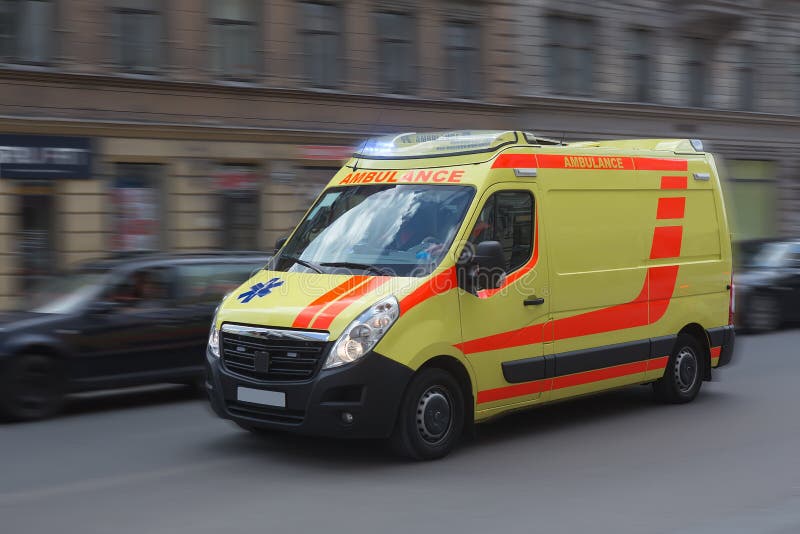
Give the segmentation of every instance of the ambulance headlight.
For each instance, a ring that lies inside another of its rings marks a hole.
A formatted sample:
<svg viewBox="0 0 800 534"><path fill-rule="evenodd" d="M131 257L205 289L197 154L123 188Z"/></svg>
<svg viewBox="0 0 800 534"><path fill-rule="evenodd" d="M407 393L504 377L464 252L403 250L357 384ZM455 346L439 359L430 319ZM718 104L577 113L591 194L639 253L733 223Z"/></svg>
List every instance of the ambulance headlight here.
<svg viewBox="0 0 800 534"><path fill-rule="evenodd" d="M324 369L334 368L357 360L369 352L378 342L399 317L399 305L394 295L383 299L369 308L351 323L345 330L333 346L324 365Z"/></svg>
<svg viewBox="0 0 800 534"><path fill-rule="evenodd" d="M217 314L219 307L216 308L212 321L208 342L208 348L210 353L214 356L218 358L220 357L219 348L219 330L216 325L217 325Z"/></svg>

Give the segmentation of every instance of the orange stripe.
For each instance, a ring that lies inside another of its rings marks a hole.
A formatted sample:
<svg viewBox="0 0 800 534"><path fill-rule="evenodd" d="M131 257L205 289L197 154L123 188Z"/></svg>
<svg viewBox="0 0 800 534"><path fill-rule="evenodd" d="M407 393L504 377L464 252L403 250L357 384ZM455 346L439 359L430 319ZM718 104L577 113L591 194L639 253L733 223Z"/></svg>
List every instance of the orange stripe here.
<svg viewBox="0 0 800 534"><path fill-rule="evenodd" d="M366 282L354 288L347 292L339 299L333 302L323 309L315 319L311 327L315 329L327 329L333 321L344 309L374 290L389 281L389 277L376 277L371 278Z"/></svg>
<svg viewBox="0 0 800 534"><path fill-rule="evenodd" d="M367 280L369 277L361 275L350 277L341 284L319 297L300 312L294 322L292 326L296 328L307 328L316 314L320 312L328 303L338 298L350 290Z"/></svg>
<svg viewBox="0 0 800 534"><path fill-rule="evenodd" d="M679 219L684 217L685 211L685 207L686 197L666 197L658 199L657 215L656 219Z"/></svg>
<svg viewBox="0 0 800 534"><path fill-rule="evenodd" d="M550 389L550 379L541 380L497 388L478 392L477 397L477 403L480 404L516 397L541 393Z"/></svg>
<svg viewBox="0 0 800 534"><path fill-rule="evenodd" d="M655 228L649 259L675 258L680 256L682 237L682 226L664 226Z"/></svg>
<svg viewBox="0 0 800 534"><path fill-rule="evenodd" d="M456 267L453 266L432 277L418 287L411 293L405 297L400 302L400 313L404 314L417 305L431 297L448 291L457 287Z"/></svg>
<svg viewBox="0 0 800 534"><path fill-rule="evenodd" d="M588 384L594 382L627 376L633 374L644 373L647 369L647 361L640 361L591 371L558 377L553 380L552 390L554 390Z"/></svg>
<svg viewBox="0 0 800 534"><path fill-rule="evenodd" d="M493 163L491 168L537 168L587 170L612 170L683 171L688 171L688 161L680 159L633 157L624 157L608 155L532 154L500 154Z"/></svg>
<svg viewBox="0 0 800 534"><path fill-rule="evenodd" d="M686 176L661 176L661 189L687 189L688 185L688 180Z"/></svg>
<svg viewBox="0 0 800 534"><path fill-rule="evenodd" d="M716 347L711 347L710 352L711 358L719 358L721 353L722 348L723 347L720 346Z"/></svg>
<svg viewBox="0 0 800 534"><path fill-rule="evenodd" d="M664 357L655 358L648 360L647 371L662 370L666 368L670 356L662 356Z"/></svg>

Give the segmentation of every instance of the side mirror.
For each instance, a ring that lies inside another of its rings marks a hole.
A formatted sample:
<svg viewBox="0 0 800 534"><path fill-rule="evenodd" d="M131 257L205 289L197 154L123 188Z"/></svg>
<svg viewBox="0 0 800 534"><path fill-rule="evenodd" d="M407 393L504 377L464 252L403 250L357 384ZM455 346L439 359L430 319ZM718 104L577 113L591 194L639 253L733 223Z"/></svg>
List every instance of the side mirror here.
<svg viewBox="0 0 800 534"><path fill-rule="evenodd" d="M88 309L89 315L97 317L105 315L113 311L117 307L117 303L110 301L104 300L100 300L91 303Z"/></svg>
<svg viewBox="0 0 800 534"><path fill-rule="evenodd" d="M458 262L459 283L466 291L475 292L485 289L495 289L501 286L505 273L505 256L501 242L496 241L484 241L477 244L473 252L466 249L462 252Z"/></svg>
<svg viewBox="0 0 800 534"><path fill-rule="evenodd" d="M274 253L278 253L278 252L283 246L286 242L288 238L286 237L282 237L277 240L275 244Z"/></svg>

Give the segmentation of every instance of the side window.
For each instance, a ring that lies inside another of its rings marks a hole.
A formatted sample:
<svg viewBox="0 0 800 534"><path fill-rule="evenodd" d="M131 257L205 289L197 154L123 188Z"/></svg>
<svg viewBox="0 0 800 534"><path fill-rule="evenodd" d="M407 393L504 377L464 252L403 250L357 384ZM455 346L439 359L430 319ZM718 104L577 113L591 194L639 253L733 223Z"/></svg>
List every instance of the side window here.
<svg viewBox="0 0 800 534"><path fill-rule="evenodd" d="M179 289L178 299L180 304L205 304L218 303L226 293L236 288L249 277L251 272L258 265L246 264L202 264L182 265L178 267Z"/></svg>
<svg viewBox="0 0 800 534"><path fill-rule="evenodd" d="M118 305L121 312L132 312L143 310L168 307L172 296L171 272L169 268L148 268L135 271L127 275L108 292L106 298Z"/></svg>
<svg viewBox="0 0 800 534"><path fill-rule="evenodd" d="M487 200L469 237L469 241L473 246L484 241L497 241L502 244L506 261L506 273L510 273L525 264L531 256L533 248L534 200L532 194L526 191L502 191L494 194Z"/></svg>

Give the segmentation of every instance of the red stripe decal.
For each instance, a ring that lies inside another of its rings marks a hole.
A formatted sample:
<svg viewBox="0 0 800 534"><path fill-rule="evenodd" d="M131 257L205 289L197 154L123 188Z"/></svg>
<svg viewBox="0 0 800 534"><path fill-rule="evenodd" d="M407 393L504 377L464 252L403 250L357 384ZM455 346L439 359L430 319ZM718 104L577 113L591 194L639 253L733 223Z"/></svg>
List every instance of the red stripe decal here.
<svg viewBox="0 0 800 534"><path fill-rule="evenodd" d="M661 179L660 189L687 189L688 185L688 180L686 176L662 176Z"/></svg>
<svg viewBox="0 0 800 534"><path fill-rule="evenodd" d="M645 372L647 368L647 361L640 361L591 371L558 377L553 380L552 390L578 386L599 381L622 377Z"/></svg>
<svg viewBox="0 0 800 534"><path fill-rule="evenodd" d="M417 305L431 297L449 291L457 286L456 267L454 266L432 277L400 301L400 313L404 314Z"/></svg>
<svg viewBox="0 0 800 534"><path fill-rule="evenodd" d="M673 197L669 198L658 198L657 219L679 219L684 217L685 211L685 207L686 197Z"/></svg>
<svg viewBox="0 0 800 534"><path fill-rule="evenodd" d="M688 160L679 159L651 158L637 157L639 158L634 158L637 170L652 171L688 171Z"/></svg>
<svg viewBox="0 0 800 534"><path fill-rule="evenodd" d="M336 299L368 279L368 276L353 276L315 300L299 313L292 326L296 328L307 328L310 324L316 314L320 312L328 303Z"/></svg>
<svg viewBox="0 0 800 534"><path fill-rule="evenodd" d="M479 391L477 395L477 404L487 403L510 398L541 393L550 389L550 379L541 380L508 386L487 390Z"/></svg>
<svg viewBox="0 0 800 534"><path fill-rule="evenodd" d="M719 358L721 354L722 346L717 346L719 347L711 347L710 352L711 358Z"/></svg>
<svg viewBox="0 0 800 534"><path fill-rule="evenodd" d="M680 252L682 239L682 226L665 226L655 228L649 259L674 258L680 256Z"/></svg>
<svg viewBox="0 0 800 534"><path fill-rule="evenodd" d="M495 160L492 165L492 168L538 168L537 156L533 154L500 154Z"/></svg>
<svg viewBox="0 0 800 534"><path fill-rule="evenodd" d="M501 287L494 289L487 289L479 291L477 295L480 298L488 298L501 291L509 285L517 280L532 270L538 262L539 255L538 216L538 211L536 212L534 224L534 248L531 259L524 265L507 276Z"/></svg>
<svg viewBox="0 0 800 534"><path fill-rule="evenodd" d="M648 360L647 371L661 370L665 369L669 359L669 356L665 356L663 357L655 358Z"/></svg>
<svg viewBox="0 0 800 534"><path fill-rule="evenodd" d="M387 282L391 278L387 277L371 277L368 281L354 288L347 292L339 299L333 302L323 309L316 318L311 326L311 328L324 330L328 328L335 318L347 307Z"/></svg>
<svg viewBox="0 0 800 534"><path fill-rule="evenodd" d="M653 324L663 316L668 306L673 293L679 269L678 265L649 267L640 293L630 302L540 324L536 324L510 331L466 341L455 346L464 353L469 354L521 346L588 335Z"/></svg>
<svg viewBox="0 0 800 534"><path fill-rule="evenodd" d="M577 155L545 154L500 154L493 163L491 168L533 168L556 169L591 170L612 170L683 171L688 171L688 160L659 158L627 157L608 155L589 155L585 154Z"/></svg>

